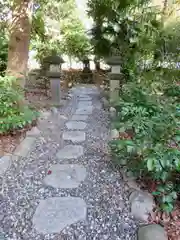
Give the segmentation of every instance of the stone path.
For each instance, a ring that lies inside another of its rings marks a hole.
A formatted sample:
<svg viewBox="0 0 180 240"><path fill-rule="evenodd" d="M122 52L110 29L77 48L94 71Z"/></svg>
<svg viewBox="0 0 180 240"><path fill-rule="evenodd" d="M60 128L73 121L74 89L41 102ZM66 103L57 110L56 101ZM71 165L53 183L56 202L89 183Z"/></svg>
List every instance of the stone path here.
<svg viewBox="0 0 180 240"><path fill-rule="evenodd" d="M28 138L25 142L28 152L19 148L15 153L11 160L7 156L7 161L0 161L0 174L2 182L2 186L0 198L0 232L2 236L0 239L17 240L128 240L132 240L136 239L137 224L129 212L129 202L128 197L129 193L123 180L119 172L113 169L108 151L109 132L110 128L109 119L109 114L102 108L100 100L100 95L95 86L81 86L73 88L71 92L72 98L66 108L59 109L58 113L49 115L45 121L41 121L37 129L28 134ZM32 146L30 152L28 146Z"/></svg>

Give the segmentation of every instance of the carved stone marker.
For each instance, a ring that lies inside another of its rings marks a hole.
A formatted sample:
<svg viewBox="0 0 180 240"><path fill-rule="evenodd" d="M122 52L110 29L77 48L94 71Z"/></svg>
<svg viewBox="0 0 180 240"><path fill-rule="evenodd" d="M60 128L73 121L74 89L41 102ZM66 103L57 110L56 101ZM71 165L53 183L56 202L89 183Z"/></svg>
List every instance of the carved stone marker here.
<svg viewBox="0 0 180 240"><path fill-rule="evenodd" d="M60 105L61 99L60 79L61 77L61 66L64 61L60 56L58 56L54 53L50 56L44 59L44 62L49 64L49 68L47 72L47 76L48 76L50 80L50 84L52 100L52 104L58 106Z"/></svg>
<svg viewBox="0 0 180 240"><path fill-rule="evenodd" d="M111 67L111 72L109 73L110 85L110 101L115 101L119 98L120 84L122 77L120 63L121 65L121 60L119 56L113 56L109 58L107 62Z"/></svg>

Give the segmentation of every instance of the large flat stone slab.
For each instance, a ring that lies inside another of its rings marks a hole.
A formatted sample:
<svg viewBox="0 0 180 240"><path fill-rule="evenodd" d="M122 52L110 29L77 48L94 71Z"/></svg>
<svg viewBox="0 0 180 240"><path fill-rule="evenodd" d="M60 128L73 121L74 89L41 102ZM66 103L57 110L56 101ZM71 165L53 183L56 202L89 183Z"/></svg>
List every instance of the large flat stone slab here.
<svg viewBox="0 0 180 240"><path fill-rule="evenodd" d="M93 99L91 97L87 96L82 96L84 97L80 96L79 97L79 101L91 101Z"/></svg>
<svg viewBox="0 0 180 240"><path fill-rule="evenodd" d="M72 118L73 121L86 121L87 120L89 116L87 115L73 115Z"/></svg>
<svg viewBox="0 0 180 240"><path fill-rule="evenodd" d="M44 180L44 183L49 186L51 186L55 188L77 188L80 184L85 178L87 174L84 166L76 164L56 164L58 165L54 165L49 169L51 170L51 174L46 176Z"/></svg>
<svg viewBox="0 0 180 240"><path fill-rule="evenodd" d="M96 105L94 107L99 110L102 109L102 104L100 102L96 103Z"/></svg>
<svg viewBox="0 0 180 240"><path fill-rule="evenodd" d="M5 234L0 232L0 240L6 240L7 238L6 239Z"/></svg>
<svg viewBox="0 0 180 240"><path fill-rule="evenodd" d="M75 159L81 157L84 153L84 148L82 146L76 145L68 145L66 146L60 150L59 150L57 154L57 158L62 159L62 160L65 159Z"/></svg>
<svg viewBox="0 0 180 240"><path fill-rule="evenodd" d="M63 141L64 140L75 142L81 142L85 141L86 137L86 136L85 132L81 131L65 131L62 136L63 137Z"/></svg>
<svg viewBox="0 0 180 240"><path fill-rule="evenodd" d="M78 108L90 106L92 106L92 101L80 101L78 104Z"/></svg>
<svg viewBox="0 0 180 240"><path fill-rule="evenodd" d="M79 99L78 104L81 104L92 105L92 100L87 100L83 98L81 99Z"/></svg>
<svg viewBox="0 0 180 240"><path fill-rule="evenodd" d="M28 156L27 155L30 151L33 146L34 142L35 144L36 138L34 137L26 137L20 144L16 149L14 152L14 155L24 157Z"/></svg>
<svg viewBox="0 0 180 240"><path fill-rule="evenodd" d="M89 93L84 92L83 94L83 92L79 94L78 98L87 98L92 99L92 97L88 95Z"/></svg>
<svg viewBox="0 0 180 240"><path fill-rule="evenodd" d="M45 200L41 200L39 204L33 217L33 224L35 229L40 233L47 234L58 233L64 229L66 227L70 225L86 219L86 217L87 209L86 204L83 199L74 197L52 197L54 198L49 198Z"/></svg>
<svg viewBox="0 0 180 240"><path fill-rule="evenodd" d="M151 195L148 193L141 191L136 191L132 192L129 198L130 203L131 207L131 212L135 219L140 220L138 221L146 222L148 221L149 213L151 213L153 211L154 205L154 201L152 195Z"/></svg>
<svg viewBox="0 0 180 240"><path fill-rule="evenodd" d="M86 107L78 108L75 113L76 115L80 114L78 115L84 115L82 114L88 115L92 114L93 111L93 107L92 106L88 106Z"/></svg>
<svg viewBox="0 0 180 240"><path fill-rule="evenodd" d="M3 176L9 168L11 164L11 156L9 155L4 155L6 156L0 157L0 176Z"/></svg>
<svg viewBox="0 0 180 240"><path fill-rule="evenodd" d="M26 133L26 136L31 137L36 137L40 135L40 131L37 127L33 127L31 130Z"/></svg>
<svg viewBox="0 0 180 240"><path fill-rule="evenodd" d="M87 123L86 123L82 121L70 121L66 123L66 127L70 130L82 130L86 128L87 127Z"/></svg>
<svg viewBox="0 0 180 240"><path fill-rule="evenodd" d="M150 225L144 226L139 228L138 233L138 240L168 240L167 234L165 230L162 226L155 224Z"/></svg>

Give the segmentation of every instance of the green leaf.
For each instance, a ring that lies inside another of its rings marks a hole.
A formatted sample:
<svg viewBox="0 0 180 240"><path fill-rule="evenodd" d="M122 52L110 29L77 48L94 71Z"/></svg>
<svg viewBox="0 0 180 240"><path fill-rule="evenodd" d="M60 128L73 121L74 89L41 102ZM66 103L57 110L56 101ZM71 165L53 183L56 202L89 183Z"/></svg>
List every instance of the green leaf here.
<svg viewBox="0 0 180 240"><path fill-rule="evenodd" d="M153 158L148 158L147 161L147 165L148 171L152 171L154 169L154 165L155 159Z"/></svg>
<svg viewBox="0 0 180 240"><path fill-rule="evenodd" d="M180 142L180 135L176 135L178 136L175 136L175 140L178 142Z"/></svg>
<svg viewBox="0 0 180 240"><path fill-rule="evenodd" d="M161 192L157 191L151 193L155 196L158 196L162 194Z"/></svg>
<svg viewBox="0 0 180 240"><path fill-rule="evenodd" d="M134 146L134 142L131 140L124 140L124 144L131 146Z"/></svg>
<svg viewBox="0 0 180 240"><path fill-rule="evenodd" d="M135 147L130 145L128 145L127 148L127 152L130 153L134 152L135 151Z"/></svg>
<svg viewBox="0 0 180 240"><path fill-rule="evenodd" d="M172 203L165 203L161 205L162 210L168 213L171 213L173 211L174 207Z"/></svg>
<svg viewBox="0 0 180 240"><path fill-rule="evenodd" d="M163 196L162 201L165 203L171 203L173 201L173 197L170 195L165 195L167 196Z"/></svg>

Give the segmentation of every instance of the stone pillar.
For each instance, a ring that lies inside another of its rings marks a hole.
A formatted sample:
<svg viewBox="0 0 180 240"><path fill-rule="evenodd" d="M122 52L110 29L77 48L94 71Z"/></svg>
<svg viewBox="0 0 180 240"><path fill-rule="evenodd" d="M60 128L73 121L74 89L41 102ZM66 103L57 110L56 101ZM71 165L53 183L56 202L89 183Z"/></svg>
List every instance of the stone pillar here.
<svg viewBox="0 0 180 240"><path fill-rule="evenodd" d="M120 88L120 82L122 78L121 72L121 68L120 66L121 62L120 61L120 57L116 56L115 56L108 59L107 64L111 66L111 72L109 73L110 89L110 101L113 102L117 100L118 100L119 96Z"/></svg>
<svg viewBox="0 0 180 240"><path fill-rule="evenodd" d="M86 57L83 61L83 70L81 76L83 84L84 83L92 83L93 77L92 70L91 72L90 65L90 60L87 58Z"/></svg>
<svg viewBox="0 0 180 240"><path fill-rule="evenodd" d="M60 106L61 98L61 86L60 82L61 74L61 66L64 62L62 58L56 55L54 55L47 57L45 60L46 63L49 63L49 70L47 72L47 76L48 76L50 80L50 84L52 100L52 105L56 106Z"/></svg>

